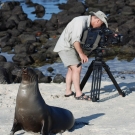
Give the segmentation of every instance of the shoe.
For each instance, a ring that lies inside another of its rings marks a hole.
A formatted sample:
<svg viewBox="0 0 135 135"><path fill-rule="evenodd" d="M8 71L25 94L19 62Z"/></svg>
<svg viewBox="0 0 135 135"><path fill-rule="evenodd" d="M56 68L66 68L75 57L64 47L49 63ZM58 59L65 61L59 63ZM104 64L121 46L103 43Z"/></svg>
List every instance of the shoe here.
<svg viewBox="0 0 135 135"><path fill-rule="evenodd" d="M72 93L68 95L64 95L65 97L69 97L74 95L74 94L73 90Z"/></svg>
<svg viewBox="0 0 135 135"><path fill-rule="evenodd" d="M78 100L84 100L91 101L91 99L88 95L87 97L84 93L80 96L78 97L75 96L75 99Z"/></svg>

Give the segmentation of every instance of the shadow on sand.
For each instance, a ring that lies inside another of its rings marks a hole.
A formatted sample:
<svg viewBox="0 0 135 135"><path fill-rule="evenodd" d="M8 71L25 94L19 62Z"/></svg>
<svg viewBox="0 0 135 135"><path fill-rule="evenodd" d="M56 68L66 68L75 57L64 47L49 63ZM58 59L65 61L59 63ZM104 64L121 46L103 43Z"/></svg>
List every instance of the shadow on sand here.
<svg viewBox="0 0 135 135"><path fill-rule="evenodd" d="M119 96L119 94L113 83L111 84L113 85L107 85L100 89L100 98L101 96L100 100L96 101L98 102L102 102L112 99L116 97L121 96L120 94ZM120 83L118 84L123 92L124 92L126 96L132 93L133 92L135 92L135 82L131 82L133 83ZM110 95L108 94L109 95L103 98L102 97L103 93L104 95L105 93L109 93L112 95L108 96ZM92 93L89 92L84 93L88 95Z"/></svg>
<svg viewBox="0 0 135 135"><path fill-rule="evenodd" d="M82 117L75 120L75 123L71 130L68 132L72 132L77 129L84 127L86 125L90 125L90 121L97 118L102 116L106 114L103 113L97 113L99 114L95 114L88 116Z"/></svg>

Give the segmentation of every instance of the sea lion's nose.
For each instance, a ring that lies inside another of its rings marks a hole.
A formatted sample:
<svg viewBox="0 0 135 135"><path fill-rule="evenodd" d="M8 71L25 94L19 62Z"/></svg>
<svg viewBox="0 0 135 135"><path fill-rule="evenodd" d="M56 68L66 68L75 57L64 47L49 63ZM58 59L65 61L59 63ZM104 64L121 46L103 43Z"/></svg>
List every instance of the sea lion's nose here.
<svg viewBox="0 0 135 135"><path fill-rule="evenodd" d="M28 67L23 67L23 70L26 70L27 68Z"/></svg>
<svg viewBox="0 0 135 135"><path fill-rule="evenodd" d="M27 67L23 67L23 73L26 73L27 71Z"/></svg>

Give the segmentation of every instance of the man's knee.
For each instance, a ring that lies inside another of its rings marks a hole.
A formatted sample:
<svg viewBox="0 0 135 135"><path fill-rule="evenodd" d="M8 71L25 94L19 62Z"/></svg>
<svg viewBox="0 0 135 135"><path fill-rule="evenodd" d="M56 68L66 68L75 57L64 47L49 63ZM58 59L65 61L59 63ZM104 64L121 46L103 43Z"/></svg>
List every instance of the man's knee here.
<svg viewBox="0 0 135 135"><path fill-rule="evenodd" d="M72 72L80 72L82 67L80 66L81 67L77 67L77 65L72 65L71 67L70 65L70 70L71 68Z"/></svg>

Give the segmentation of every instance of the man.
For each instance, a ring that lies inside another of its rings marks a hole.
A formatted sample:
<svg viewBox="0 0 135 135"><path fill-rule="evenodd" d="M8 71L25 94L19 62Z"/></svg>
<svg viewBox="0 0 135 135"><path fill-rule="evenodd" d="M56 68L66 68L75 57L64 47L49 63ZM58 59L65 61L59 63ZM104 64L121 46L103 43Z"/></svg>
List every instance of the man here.
<svg viewBox="0 0 135 135"><path fill-rule="evenodd" d="M54 52L58 52L59 55L61 59L64 64L64 66L68 68L67 74L66 77L66 92L65 97L70 97L68 96L74 95L74 93L71 89L72 83L74 84L75 92L76 92L75 97L76 99L81 100L91 100L90 97L85 95L80 89L80 75L82 67L81 66L77 67L77 66L80 62L78 58L78 54L81 60L81 63L84 63L88 61L88 57L84 54L80 44L81 41L80 40L82 36L83 31L87 29L89 27L94 28L98 28L102 26L102 24L105 24L107 28L108 26L106 19L107 17L102 11L98 11L96 12L90 12L91 15L87 16L82 16L76 17L70 22L68 24L62 33L54 49Z"/></svg>

